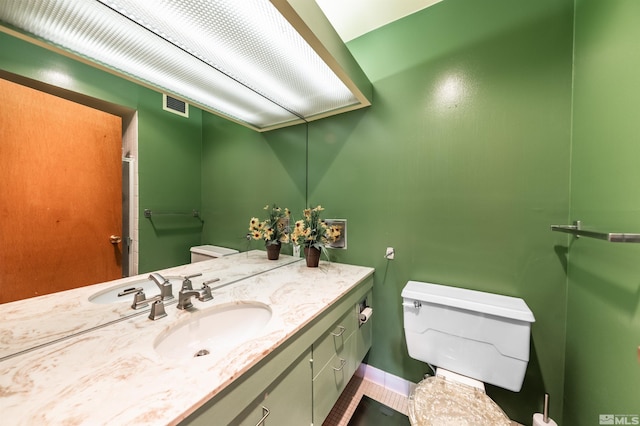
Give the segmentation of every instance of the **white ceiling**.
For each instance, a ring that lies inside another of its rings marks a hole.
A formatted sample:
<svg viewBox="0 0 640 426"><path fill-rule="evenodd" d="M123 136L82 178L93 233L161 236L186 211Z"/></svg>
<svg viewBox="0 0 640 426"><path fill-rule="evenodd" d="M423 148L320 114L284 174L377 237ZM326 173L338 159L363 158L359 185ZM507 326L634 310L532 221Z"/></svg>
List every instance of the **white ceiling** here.
<svg viewBox="0 0 640 426"><path fill-rule="evenodd" d="M442 0L315 0L345 43L375 29L437 3Z"/></svg>

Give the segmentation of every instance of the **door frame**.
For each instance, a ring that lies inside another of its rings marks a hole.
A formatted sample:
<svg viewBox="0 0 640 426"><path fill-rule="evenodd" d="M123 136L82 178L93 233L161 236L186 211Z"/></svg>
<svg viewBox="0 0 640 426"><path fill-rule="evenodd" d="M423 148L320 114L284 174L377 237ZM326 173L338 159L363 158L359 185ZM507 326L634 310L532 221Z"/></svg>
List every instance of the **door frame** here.
<svg viewBox="0 0 640 426"><path fill-rule="evenodd" d="M139 227L137 219L139 214L138 198L138 115L136 110L79 93L50 84L12 73L0 69L0 78L89 107L114 115L121 117L122 121L122 164L127 163L129 167L128 176L128 185L123 181L122 226L122 277L137 275L139 260Z"/></svg>

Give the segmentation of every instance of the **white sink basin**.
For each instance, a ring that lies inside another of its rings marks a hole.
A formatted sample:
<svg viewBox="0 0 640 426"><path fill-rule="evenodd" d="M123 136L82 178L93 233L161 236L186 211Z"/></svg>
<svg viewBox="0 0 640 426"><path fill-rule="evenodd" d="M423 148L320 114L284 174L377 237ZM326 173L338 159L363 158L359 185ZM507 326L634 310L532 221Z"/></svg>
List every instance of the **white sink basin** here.
<svg viewBox="0 0 640 426"><path fill-rule="evenodd" d="M187 359L217 353L225 352L249 340L258 334L267 324L272 316L272 310L268 305L258 302L239 302L214 307L197 312L192 313L188 319L172 327L158 336L154 343L155 350L163 357L171 359Z"/></svg>
<svg viewBox="0 0 640 426"><path fill-rule="evenodd" d="M133 281L125 284L121 284L96 293L89 297L89 301L98 304L107 304L119 302L125 302L132 303L135 292L120 296L117 295L129 289L133 289L142 288L147 299L160 294L160 290L154 282L148 279L140 279L142 280ZM173 284L174 296L180 290L182 283L182 279L178 277L165 277Z"/></svg>

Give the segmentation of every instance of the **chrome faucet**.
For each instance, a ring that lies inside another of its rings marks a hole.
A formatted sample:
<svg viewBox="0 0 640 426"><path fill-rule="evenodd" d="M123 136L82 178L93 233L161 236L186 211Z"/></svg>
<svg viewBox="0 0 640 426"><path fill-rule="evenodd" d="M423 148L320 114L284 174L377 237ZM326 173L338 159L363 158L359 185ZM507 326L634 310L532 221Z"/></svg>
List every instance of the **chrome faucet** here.
<svg viewBox="0 0 640 426"><path fill-rule="evenodd" d="M154 281L160 290L161 300L169 300L174 298L172 291L172 285L170 281L158 273L152 273L148 276L150 280Z"/></svg>
<svg viewBox="0 0 640 426"><path fill-rule="evenodd" d="M181 310L187 309L193 307L193 305L191 301L191 297L196 297L200 301L205 302L213 299L210 287L208 285L209 282L205 282L200 289L193 290L184 287L180 290L178 298L177 308Z"/></svg>

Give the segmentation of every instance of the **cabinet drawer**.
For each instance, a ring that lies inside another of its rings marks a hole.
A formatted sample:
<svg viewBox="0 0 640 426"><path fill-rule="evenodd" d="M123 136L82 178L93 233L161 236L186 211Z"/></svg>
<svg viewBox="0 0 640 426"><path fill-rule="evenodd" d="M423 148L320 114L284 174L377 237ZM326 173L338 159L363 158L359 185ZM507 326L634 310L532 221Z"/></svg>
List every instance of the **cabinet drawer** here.
<svg viewBox="0 0 640 426"><path fill-rule="evenodd" d="M320 338L313 344L313 372L314 378L324 368L332 357L337 355L346 358L345 350L347 341L357 327L357 318L355 306L350 309Z"/></svg>
<svg viewBox="0 0 640 426"><path fill-rule="evenodd" d="M336 402L352 376L357 366L353 355L355 351L355 339L351 338L344 341L344 351L343 356L335 354L313 380L313 424L320 425L324 421Z"/></svg>
<svg viewBox="0 0 640 426"><path fill-rule="evenodd" d="M280 377L268 386L256 400L249 402L235 419L228 424L232 426L254 426L258 424L262 426L303 425L311 425L312 405L312 390L309 385L310 373L310 351L308 350L296 363L288 367ZM222 424L214 420L211 424Z"/></svg>

